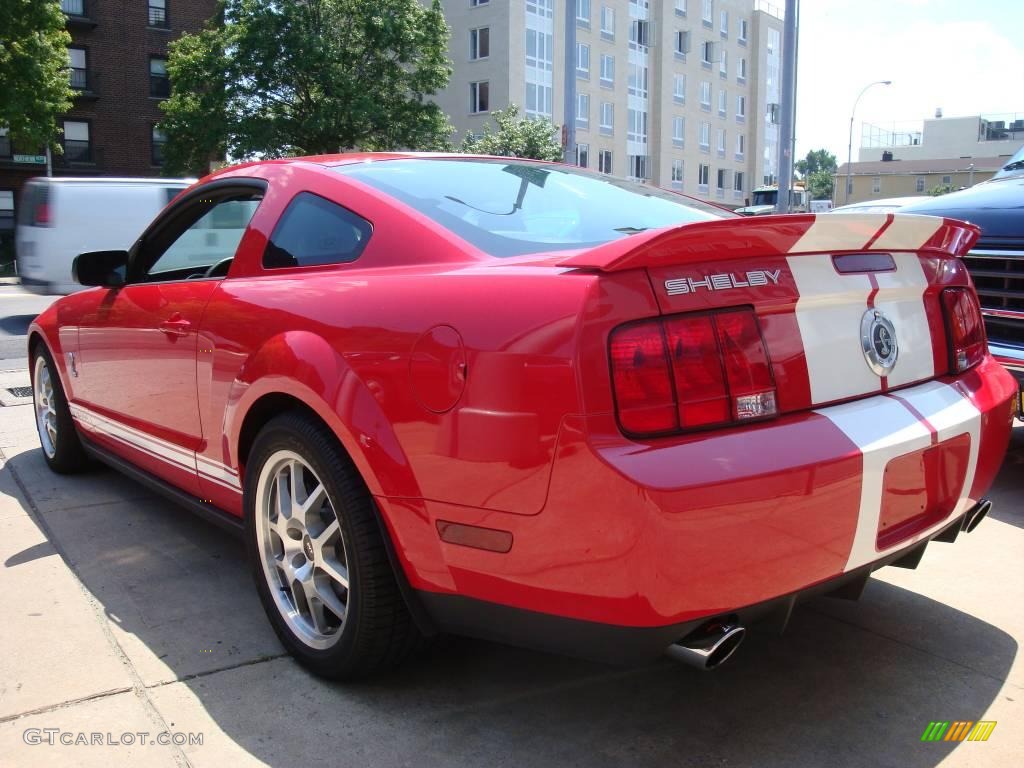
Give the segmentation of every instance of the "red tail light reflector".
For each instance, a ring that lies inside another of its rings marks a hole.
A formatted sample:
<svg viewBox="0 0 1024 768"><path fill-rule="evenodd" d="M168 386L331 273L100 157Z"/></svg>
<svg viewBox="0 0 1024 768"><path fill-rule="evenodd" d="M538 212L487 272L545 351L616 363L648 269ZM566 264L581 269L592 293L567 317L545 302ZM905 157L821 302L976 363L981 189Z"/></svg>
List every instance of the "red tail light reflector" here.
<svg viewBox="0 0 1024 768"><path fill-rule="evenodd" d="M987 343L982 315L976 294L968 287L946 288L942 293L942 302L945 314L950 356L950 373L959 373L967 370L980 362L987 351Z"/></svg>
<svg viewBox="0 0 1024 768"><path fill-rule="evenodd" d="M612 376L619 422L624 432L639 437L728 424L777 415L776 392L772 372L756 315L751 309L730 309L722 311L681 315L622 326L612 332L610 345Z"/></svg>

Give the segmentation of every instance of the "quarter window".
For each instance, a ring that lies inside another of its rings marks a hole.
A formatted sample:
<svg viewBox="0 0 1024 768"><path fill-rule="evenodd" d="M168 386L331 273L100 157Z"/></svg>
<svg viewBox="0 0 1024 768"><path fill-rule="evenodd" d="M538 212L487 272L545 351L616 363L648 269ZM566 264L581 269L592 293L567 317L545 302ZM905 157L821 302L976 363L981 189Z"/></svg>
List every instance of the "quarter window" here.
<svg viewBox="0 0 1024 768"><path fill-rule="evenodd" d="M370 223L347 209L311 193L302 192L290 203L274 230L263 256L263 266L268 269L349 263L355 261L364 250L372 232Z"/></svg>

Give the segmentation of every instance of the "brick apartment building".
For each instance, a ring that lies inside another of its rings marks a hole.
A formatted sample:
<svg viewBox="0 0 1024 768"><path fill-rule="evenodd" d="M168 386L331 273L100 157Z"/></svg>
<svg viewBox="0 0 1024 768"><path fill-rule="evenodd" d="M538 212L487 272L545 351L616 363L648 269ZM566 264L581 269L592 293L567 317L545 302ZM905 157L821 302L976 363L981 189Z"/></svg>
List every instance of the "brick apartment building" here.
<svg viewBox="0 0 1024 768"><path fill-rule="evenodd" d="M59 120L63 131L63 155L53 154L53 174L57 176L81 175L102 176L157 176L161 174L162 137L155 124L163 117L158 103L169 95L166 61L168 43L186 32L198 31L215 12L217 0L60 0L72 39L69 49L69 79L76 92L72 109ZM11 245L19 190L28 178L46 174L45 158L39 148L13 146L8 136L0 133L0 254Z"/></svg>

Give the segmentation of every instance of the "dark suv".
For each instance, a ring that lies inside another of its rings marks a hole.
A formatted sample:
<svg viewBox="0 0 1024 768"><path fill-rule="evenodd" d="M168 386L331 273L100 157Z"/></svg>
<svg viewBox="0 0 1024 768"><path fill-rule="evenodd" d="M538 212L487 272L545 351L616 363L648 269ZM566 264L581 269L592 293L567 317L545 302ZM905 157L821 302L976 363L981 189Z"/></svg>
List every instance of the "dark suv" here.
<svg viewBox="0 0 1024 768"><path fill-rule="evenodd" d="M966 220L979 226L982 231L980 240L964 259L979 294L991 351L1019 380L1024 380L1024 148L1022 146L993 178L973 187L901 208L899 213L917 213Z"/></svg>

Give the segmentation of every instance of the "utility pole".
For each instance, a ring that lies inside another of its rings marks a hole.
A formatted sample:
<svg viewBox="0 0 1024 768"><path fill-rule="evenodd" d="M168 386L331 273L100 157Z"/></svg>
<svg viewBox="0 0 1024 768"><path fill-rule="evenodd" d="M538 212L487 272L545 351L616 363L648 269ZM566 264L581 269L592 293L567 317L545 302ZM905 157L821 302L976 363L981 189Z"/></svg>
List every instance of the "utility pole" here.
<svg viewBox="0 0 1024 768"><path fill-rule="evenodd" d="M575 133L576 111L576 4L575 0L566 0L564 4L565 14L565 30L564 39L565 43L564 60L564 119L562 133L564 140L564 162L575 165L576 161L575 153L576 147Z"/></svg>
<svg viewBox="0 0 1024 768"><path fill-rule="evenodd" d="M796 81L797 9L798 0L786 0L782 48L781 94L779 140L779 187L776 206L776 213L789 213L792 186L793 164L793 129Z"/></svg>

